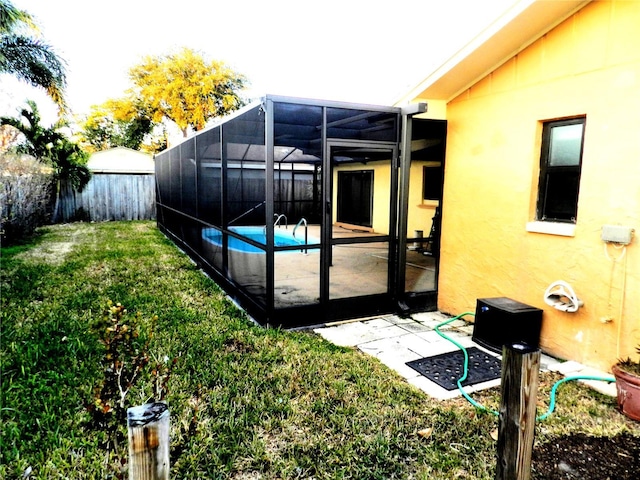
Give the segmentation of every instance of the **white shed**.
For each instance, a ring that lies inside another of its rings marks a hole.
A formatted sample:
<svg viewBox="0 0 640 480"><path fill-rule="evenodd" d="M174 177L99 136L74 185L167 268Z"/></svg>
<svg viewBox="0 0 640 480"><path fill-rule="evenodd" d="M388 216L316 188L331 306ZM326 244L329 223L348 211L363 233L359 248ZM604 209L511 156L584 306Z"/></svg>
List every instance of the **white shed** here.
<svg viewBox="0 0 640 480"><path fill-rule="evenodd" d="M116 147L111 149L98 152L92 154L88 162L88 167L92 173L96 174L101 173L143 174L154 174L155 168L153 157L149 154L125 147Z"/></svg>

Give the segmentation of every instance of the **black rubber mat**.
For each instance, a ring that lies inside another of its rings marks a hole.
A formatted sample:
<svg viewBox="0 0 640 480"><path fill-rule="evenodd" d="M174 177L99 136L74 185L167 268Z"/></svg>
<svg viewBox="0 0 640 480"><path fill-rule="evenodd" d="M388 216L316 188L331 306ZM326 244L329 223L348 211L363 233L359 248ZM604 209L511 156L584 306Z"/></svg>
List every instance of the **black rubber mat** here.
<svg viewBox="0 0 640 480"><path fill-rule="evenodd" d="M460 350L455 351L411 361L406 364L440 386L449 391L457 389L457 381L464 374L464 353ZM501 374L501 360L475 347L469 347L467 351L469 358L467 379L461 385L468 386L499 378Z"/></svg>

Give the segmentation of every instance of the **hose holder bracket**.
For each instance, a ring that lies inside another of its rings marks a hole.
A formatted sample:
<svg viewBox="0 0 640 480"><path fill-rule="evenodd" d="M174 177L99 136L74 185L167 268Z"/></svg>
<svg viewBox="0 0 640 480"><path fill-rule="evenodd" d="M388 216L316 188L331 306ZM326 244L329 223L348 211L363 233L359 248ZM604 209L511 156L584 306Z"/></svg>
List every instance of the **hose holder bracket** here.
<svg viewBox="0 0 640 480"><path fill-rule="evenodd" d="M570 313L576 312L579 308L583 306L584 302L578 298L572 287L566 281L558 280L549 285L544 294L544 302L548 305L553 307L558 310Z"/></svg>

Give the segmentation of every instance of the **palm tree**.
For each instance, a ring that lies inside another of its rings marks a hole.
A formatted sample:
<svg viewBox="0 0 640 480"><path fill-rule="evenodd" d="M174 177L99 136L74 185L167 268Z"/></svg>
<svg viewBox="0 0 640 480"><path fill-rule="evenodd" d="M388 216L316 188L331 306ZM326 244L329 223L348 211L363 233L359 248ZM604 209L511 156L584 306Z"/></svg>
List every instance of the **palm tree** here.
<svg viewBox="0 0 640 480"><path fill-rule="evenodd" d="M20 118L0 117L0 125L10 125L24 135L25 141L16 148L18 152L33 156L54 169L57 179L69 183L80 192L90 179L90 173L86 165L89 156L80 146L73 142L60 130L67 125L62 120L50 127L44 127L40 125L41 117L36 103L32 101L27 101L27 107L22 109Z"/></svg>
<svg viewBox="0 0 640 480"><path fill-rule="evenodd" d="M0 73L8 73L34 86L43 88L51 98L58 106L61 111L65 110L64 90L66 86L66 77L63 63L50 46L38 39L22 33L24 31L37 31L31 17L27 12L18 9L8 0L0 0Z"/></svg>
<svg viewBox="0 0 640 480"><path fill-rule="evenodd" d="M17 152L29 154L53 168L55 181L55 205L53 213L53 220L57 221L59 214L60 201L65 191L71 189L80 193L90 180L91 174L86 164L89 156L80 146L68 139L66 135L59 130L67 125L61 121L51 127L44 127L40 125L41 118L36 103L32 101L27 101L27 107L22 109L20 118L0 117L0 126L9 125L19 131L25 138L24 142L16 147Z"/></svg>

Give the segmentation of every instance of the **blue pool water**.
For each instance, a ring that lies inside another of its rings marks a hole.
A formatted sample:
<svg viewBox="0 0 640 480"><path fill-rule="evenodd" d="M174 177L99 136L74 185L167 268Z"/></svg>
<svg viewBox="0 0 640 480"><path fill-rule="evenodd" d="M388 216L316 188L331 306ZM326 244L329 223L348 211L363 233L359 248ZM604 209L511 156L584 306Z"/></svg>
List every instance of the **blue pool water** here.
<svg viewBox="0 0 640 480"><path fill-rule="evenodd" d="M298 238L294 238L292 234L292 230L286 230L276 229L274 232L274 243L276 247L289 246L304 246L304 232L297 232ZM231 227L230 230L249 238L256 242L266 245L266 240L264 227L248 227ZM265 251L238 238L230 236L228 238L228 249L247 253L265 253ZM214 228L207 228L202 230L202 238L218 247L222 247L222 232ZM318 243L316 239L308 238L308 244ZM275 252L278 253L288 253L286 252Z"/></svg>

